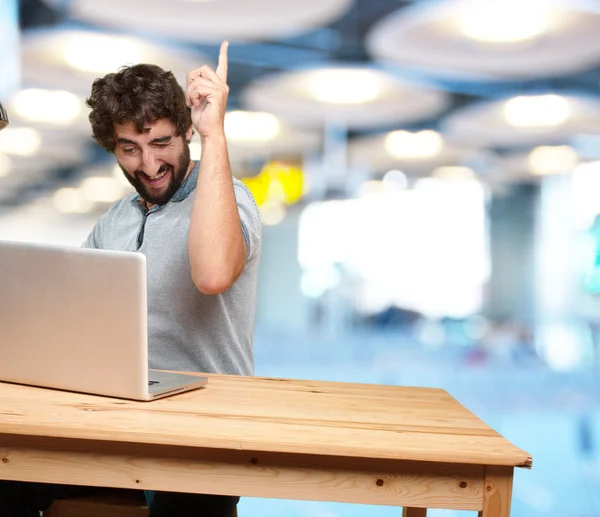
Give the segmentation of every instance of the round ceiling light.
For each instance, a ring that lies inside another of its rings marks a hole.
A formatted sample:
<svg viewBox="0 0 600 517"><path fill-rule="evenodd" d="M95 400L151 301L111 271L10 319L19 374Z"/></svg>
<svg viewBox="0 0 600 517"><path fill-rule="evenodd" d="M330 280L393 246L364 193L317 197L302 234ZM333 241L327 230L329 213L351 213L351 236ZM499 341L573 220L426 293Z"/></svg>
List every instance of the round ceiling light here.
<svg viewBox="0 0 600 517"><path fill-rule="evenodd" d="M247 86L242 95L242 104L251 110L269 112L292 123L309 126L322 126L329 123L355 128L378 126L384 124L401 124L427 118L438 114L448 106L449 100L445 93L422 84L412 84L384 71L358 66L333 66L304 69L265 76Z"/></svg>
<svg viewBox="0 0 600 517"><path fill-rule="evenodd" d="M414 133L402 130L390 132L385 139L385 146L387 150L392 156L402 159L427 159L436 155L442 150L444 143L440 134L431 130L425 130Z"/></svg>
<svg viewBox="0 0 600 517"><path fill-rule="evenodd" d="M528 156L528 162L529 168L532 174L541 176L546 175L565 173L573 169L579 162L579 158L577 153L572 147L565 145L560 146L541 146L537 147L530 152Z"/></svg>
<svg viewBox="0 0 600 517"><path fill-rule="evenodd" d="M214 66L211 60L199 53L188 50L176 45L163 45L135 37L89 30L71 29L54 29L24 34L21 40L21 67L23 84L44 88L65 90L85 96L89 95L92 83L95 78L106 74L116 72L123 66L141 63L152 63L172 72L183 86L191 63L201 63Z"/></svg>
<svg viewBox="0 0 600 517"><path fill-rule="evenodd" d="M78 118L82 110L82 103L78 97L68 91L60 90L28 89L17 92L12 98L10 104L12 112L25 121L32 122L38 122L62 125L70 124Z"/></svg>
<svg viewBox="0 0 600 517"><path fill-rule="evenodd" d="M274 116L268 113L260 112L253 112L238 110L227 112L225 119L225 131L227 138L233 141L260 142L264 142L272 140L277 137L280 132L281 126L279 120Z"/></svg>
<svg viewBox="0 0 600 517"><path fill-rule="evenodd" d="M142 46L133 39L106 34L96 34L92 33L84 35L80 34L67 35L64 42L63 53L65 63L71 67L84 72L102 75L117 71L122 65L136 64L142 61Z"/></svg>
<svg viewBox="0 0 600 517"><path fill-rule="evenodd" d="M379 79L372 71L363 69L353 69L327 69L317 70L310 81L309 90L315 99L321 102L333 104L360 104L372 101L378 96L381 90L381 85Z"/></svg>
<svg viewBox="0 0 600 517"><path fill-rule="evenodd" d="M550 127L558 126L566 122L570 114L569 102L564 98L558 95L548 94L549 95L529 96L517 96L506 101L503 108L503 114L508 123L516 127L523 128Z"/></svg>
<svg viewBox="0 0 600 517"><path fill-rule="evenodd" d="M510 98L475 103L459 109L450 114L442 121L441 130L446 137L463 145L479 147L516 147L557 144L581 134L600 134L600 99L592 96L560 95L547 93L540 95L522 95Z"/></svg>
<svg viewBox="0 0 600 517"><path fill-rule="evenodd" d="M589 68L600 60L600 13L594 0L448 0L441 2L416 2L384 17L371 28L366 38L366 48L371 55L379 61L428 74L445 77L461 81L516 80L572 73Z"/></svg>
<svg viewBox="0 0 600 517"><path fill-rule="evenodd" d="M171 0L102 0L68 0L68 13L74 18L102 26L130 30L133 19L136 26L151 34L176 38L180 40L205 43L217 43L224 39L231 41L263 41L300 34L327 25L345 14L352 4L352 0L304 0L300 2L293 2L277 0L230 0L208 1L189 0L185 1ZM168 19L164 19L167 12Z"/></svg>
<svg viewBox="0 0 600 517"><path fill-rule="evenodd" d="M474 2L460 14L459 19L460 27L463 34L476 41L487 43L501 44L525 41L533 39L543 34L549 29L550 19L548 6L540 0L530 0L526 2L515 0L503 0L499 2L492 2L488 0L479 0Z"/></svg>
<svg viewBox="0 0 600 517"><path fill-rule="evenodd" d="M353 138L348 142L348 163L353 167L368 171L373 175L388 178L389 170L395 170L394 174L407 177L422 176L428 176L435 167L446 166L457 166L463 164L473 157L475 152L473 148L461 147L432 129L415 132L410 132L403 130L389 132Z"/></svg>

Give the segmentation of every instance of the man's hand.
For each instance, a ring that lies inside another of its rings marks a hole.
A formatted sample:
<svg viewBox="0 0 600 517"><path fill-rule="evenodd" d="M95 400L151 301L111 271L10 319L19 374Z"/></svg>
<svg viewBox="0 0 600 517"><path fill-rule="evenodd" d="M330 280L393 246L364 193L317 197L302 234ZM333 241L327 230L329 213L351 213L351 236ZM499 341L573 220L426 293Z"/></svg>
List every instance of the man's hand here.
<svg viewBox="0 0 600 517"><path fill-rule="evenodd" d="M189 72L187 76L186 100L191 109L191 114L193 126L202 139L207 137L224 135L224 120L229 90L227 83L228 57L228 42L224 41L221 46L216 72L206 65Z"/></svg>

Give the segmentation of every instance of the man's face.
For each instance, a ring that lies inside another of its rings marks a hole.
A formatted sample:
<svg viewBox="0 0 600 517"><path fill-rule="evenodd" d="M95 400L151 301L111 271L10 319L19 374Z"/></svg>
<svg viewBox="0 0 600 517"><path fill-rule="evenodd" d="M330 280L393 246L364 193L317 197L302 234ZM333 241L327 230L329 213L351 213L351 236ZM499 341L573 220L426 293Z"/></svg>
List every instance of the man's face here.
<svg viewBox="0 0 600 517"><path fill-rule="evenodd" d="M115 155L120 166L128 180L147 204L152 205L167 203L182 184L190 168L190 157L189 148L186 140L191 137L191 127L187 135L175 136L176 130L173 124L167 119L160 119L145 125L142 133L138 133L133 123L129 122L121 125L115 125Z"/></svg>

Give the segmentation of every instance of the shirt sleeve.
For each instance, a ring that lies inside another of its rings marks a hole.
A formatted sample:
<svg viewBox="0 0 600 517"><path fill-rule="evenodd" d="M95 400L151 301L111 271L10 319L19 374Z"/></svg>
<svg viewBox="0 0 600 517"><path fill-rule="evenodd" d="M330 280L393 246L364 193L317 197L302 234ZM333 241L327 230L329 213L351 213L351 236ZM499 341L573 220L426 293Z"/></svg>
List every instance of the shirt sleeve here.
<svg viewBox="0 0 600 517"><path fill-rule="evenodd" d="M236 199L243 235L247 249L247 260L251 259L259 250L261 242L261 225L259 211L256 203L250 191L241 181L234 179L234 188Z"/></svg>
<svg viewBox="0 0 600 517"><path fill-rule="evenodd" d="M100 227L102 222L100 219L94 226L84 242L82 243L81 247L85 248L102 249L101 240L100 235L101 231Z"/></svg>

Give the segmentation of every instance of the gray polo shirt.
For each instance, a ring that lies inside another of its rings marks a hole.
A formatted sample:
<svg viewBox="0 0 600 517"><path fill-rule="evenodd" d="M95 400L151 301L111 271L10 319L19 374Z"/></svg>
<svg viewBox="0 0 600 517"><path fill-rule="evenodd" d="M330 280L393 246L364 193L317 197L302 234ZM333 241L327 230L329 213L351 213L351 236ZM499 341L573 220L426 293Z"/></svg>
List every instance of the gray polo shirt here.
<svg viewBox="0 0 600 517"><path fill-rule="evenodd" d="M192 280L187 248L190 219L198 176L199 162L195 162L195 166L169 203L148 210L142 205L138 194L133 194L115 203L98 221L83 246L93 248L141 252L147 257L149 368L249 375L253 374L252 342L254 329L258 268L261 243L261 230L258 210L253 198L246 186L234 177L234 189L243 232L248 251L247 261L243 272L233 286L225 292L217 295L205 295L198 290Z"/></svg>

